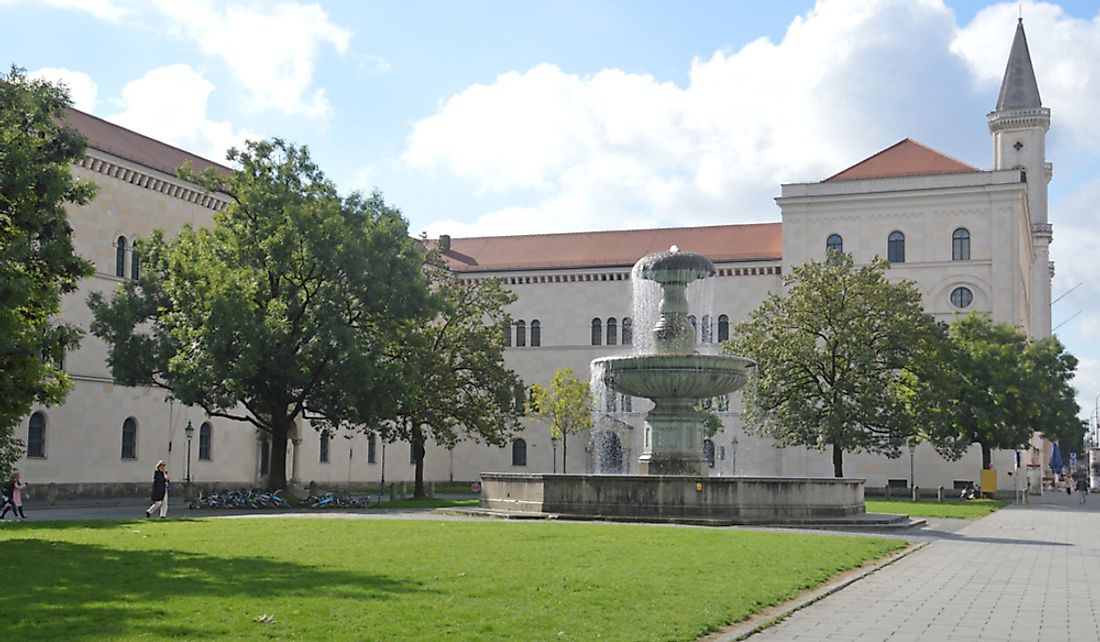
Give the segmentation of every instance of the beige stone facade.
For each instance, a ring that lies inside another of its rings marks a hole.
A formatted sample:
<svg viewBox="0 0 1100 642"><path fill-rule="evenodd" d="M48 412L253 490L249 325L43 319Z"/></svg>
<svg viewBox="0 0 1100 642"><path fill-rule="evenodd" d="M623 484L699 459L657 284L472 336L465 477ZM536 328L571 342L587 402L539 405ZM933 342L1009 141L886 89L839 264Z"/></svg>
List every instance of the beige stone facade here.
<svg viewBox="0 0 1100 642"><path fill-rule="evenodd" d="M892 262L891 278L914 280L921 290L926 308L942 321L972 310L989 311L995 320L1018 324L1036 337L1049 336L1050 266L1047 258L1051 232L1046 209L1046 183L1052 173L1042 147L1050 112L1038 105L1038 91L1001 102L989 118L994 140L993 171L979 171L908 139L822 182L779 186L780 221L768 224L473 239L440 239L453 268L466 279L501 278L519 297L509 312L524 327L523 344L514 333L505 358L526 384L546 383L558 368L569 367L586 380L592 359L632 350L622 344L623 319L632 318L630 267L637 258L673 245L707 255L716 263L709 349L719 337L719 320L731 329L770 293L781 291L783 270L808 260L821 260L834 234L859 263L890 255L890 235L903 235L904 260ZM64 364L76 383L64 405L34 410L46 420L44 456L20 461L24 479L38 485L54 482L76 492L144 492L157 459L167 459L173 480L183 480L188 462L187 423L195 428L189 455L192 478L199 482L243 486L262 482L262 438L250 425L204 416L201 410L169 402L162 391L113 385L103 343L90 334ZM91 318L85 301L91 291L109 292L133 274L132 240L159 228L171 234L185 225L206 226L225 202L175 178L170 171L185 160L209 166L205 160L78 112L74 120L92 142L85 160L73 168L74 175L96 181L100 194L90 205L70 210L78 252L95 263L97 273L64 301L62 316L86 328ZM303 424L288 457L288 474L303 484L360 486L413 479L409 444L372 444L366 435L331 440L327 462L321 462L321 437ZM591 471L597 462L590 435L578 435L555 447L545 426L526 420L522 438L526 463L514 465L513 450L461 442L452 452L428 445L425 480L475 480L482 471L561 472L566 445L568 472ZM829 456L800 448L780 449L743 431L736 394L720 411L725 426L714 438L714 475L832 475ZM895 460L860 454L846 454L846 472L873 487L911 478L923 489L979 480L980 454L975 447L959 462L944 462L925 444ZM611 429L621 441L623 472L636 471L646 402L635 398ZM1013 489L1012 453L996 452L1000 488ZM123 456L123 427L129 421L135 435L133 456ZM209 424L209 448L200 453L200 427ZM965 257L956 242L959 229L967 232ZM609 320L614 322L614 345L608 345ZM599 342L594 342L593 320L599 320ZM26 440L29 420L20 425L19 435ZM537 321L539 346L531 345ZM119 238L128 243L119 256Z"/></svg>

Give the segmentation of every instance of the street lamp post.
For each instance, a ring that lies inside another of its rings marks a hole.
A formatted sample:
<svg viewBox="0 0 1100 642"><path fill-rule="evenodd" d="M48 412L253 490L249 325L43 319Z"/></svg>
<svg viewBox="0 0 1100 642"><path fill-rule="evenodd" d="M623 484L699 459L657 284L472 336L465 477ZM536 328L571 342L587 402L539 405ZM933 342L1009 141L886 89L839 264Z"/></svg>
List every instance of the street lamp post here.
<svg viewBox="0 0 1100 642"><path fill-rule="evenodd" d="M914 458L916 445L911 442L908 446L910 457L911 470L910 471L910 488L913 489L915 488L914 462Z"/></svg>
<svg viewBox="0 0 1100 642"><path fill-rule="evenodd" d="M556 467L556 451L558 440L556 437L551 437L552 449L553 469L554 474L557 472Z"/></svg>
<svg viewBox="0 0 1100 642"><path fill-rule="evenodd" d="M192 480L191 475L191 446L194 429L190 420L188 422L185 428L185 432L187 443L186 476L187 494L190 495L191 491L191 484Z"/></svg>

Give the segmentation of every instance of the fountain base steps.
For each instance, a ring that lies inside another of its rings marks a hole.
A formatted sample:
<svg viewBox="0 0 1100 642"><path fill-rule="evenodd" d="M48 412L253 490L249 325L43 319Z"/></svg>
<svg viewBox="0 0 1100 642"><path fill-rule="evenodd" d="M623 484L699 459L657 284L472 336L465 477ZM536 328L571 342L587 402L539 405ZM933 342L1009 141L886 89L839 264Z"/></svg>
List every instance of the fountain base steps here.
<svg viewBox="0 0 1100 642"><path fill-rule="evenodd" d="M714 477L679 475L598 475L483 473L479 508L466 512L512 518L541 518L719 525L737 525L744 524L837 527L897 527L916 525L905 516L869 514L864 511L863 479L760 477Z"/></svg>

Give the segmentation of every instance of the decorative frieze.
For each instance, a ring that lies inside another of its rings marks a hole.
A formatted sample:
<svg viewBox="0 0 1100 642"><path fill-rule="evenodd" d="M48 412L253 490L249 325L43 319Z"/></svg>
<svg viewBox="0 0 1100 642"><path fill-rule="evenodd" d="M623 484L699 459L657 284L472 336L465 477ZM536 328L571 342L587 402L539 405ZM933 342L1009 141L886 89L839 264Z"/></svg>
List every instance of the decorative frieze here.
<svg viewBox="0 0 1100 642"><path fill-rule="evenodd" d="M87 155L77 164L82 168L146 189L164 194L170 197L196 204L207 209L218 211L225 210L230 202L223 197L207 193L187 184L164 180L155 176L99 158Z"/></svg>

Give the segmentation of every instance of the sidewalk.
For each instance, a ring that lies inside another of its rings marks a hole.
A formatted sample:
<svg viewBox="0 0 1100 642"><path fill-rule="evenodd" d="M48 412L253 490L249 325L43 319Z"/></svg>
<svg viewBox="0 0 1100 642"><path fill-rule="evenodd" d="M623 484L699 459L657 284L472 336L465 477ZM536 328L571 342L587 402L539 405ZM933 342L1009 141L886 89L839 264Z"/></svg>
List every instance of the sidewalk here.
<svg viewBox="0 0 1100 642"><path fill-rule="evenodd" d="M932 530L904 536L931 542L927 546L861 580L797 612L780 623L748 638L751 642L778 641L818 642L875 641L1046 642L1100 640L1100 523L1100 495L1091 495L1083 506L1077 496L1049 492L1042 497L1031 497L1031 504L1011 506L956 531Z"/></svg>

